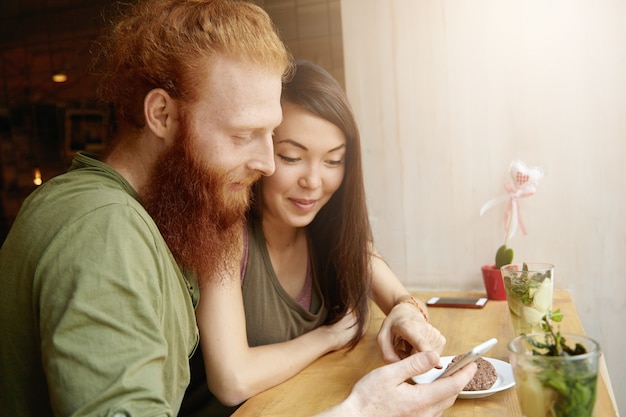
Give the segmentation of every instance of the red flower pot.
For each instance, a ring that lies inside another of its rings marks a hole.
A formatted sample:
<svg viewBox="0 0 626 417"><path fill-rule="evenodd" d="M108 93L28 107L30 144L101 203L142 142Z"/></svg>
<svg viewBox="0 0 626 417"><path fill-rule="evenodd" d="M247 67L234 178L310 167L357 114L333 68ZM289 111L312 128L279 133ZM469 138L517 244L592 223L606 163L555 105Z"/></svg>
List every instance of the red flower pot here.
<svg viewBox="0 0 626 417"><path fill-rule="evenodd" d="M500 270L495 268L495 265L485 265L481 267L483 278L484 283L487 294L488 299L493 300L506 300L506 294L502 277Z"/></svg>

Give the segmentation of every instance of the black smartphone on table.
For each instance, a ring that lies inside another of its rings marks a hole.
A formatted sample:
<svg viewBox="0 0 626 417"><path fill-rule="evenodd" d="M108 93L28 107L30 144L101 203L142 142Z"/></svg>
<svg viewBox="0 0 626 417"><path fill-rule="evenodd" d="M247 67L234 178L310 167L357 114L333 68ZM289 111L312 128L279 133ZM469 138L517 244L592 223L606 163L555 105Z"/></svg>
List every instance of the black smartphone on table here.
<svg viewBox="0 0 626 417"><path fill-rule="evenodd" d="M469 308L482 308L486 305L487 301L487 297L433 297L428 300L426 304L430 307L446 307Z"/></svg>

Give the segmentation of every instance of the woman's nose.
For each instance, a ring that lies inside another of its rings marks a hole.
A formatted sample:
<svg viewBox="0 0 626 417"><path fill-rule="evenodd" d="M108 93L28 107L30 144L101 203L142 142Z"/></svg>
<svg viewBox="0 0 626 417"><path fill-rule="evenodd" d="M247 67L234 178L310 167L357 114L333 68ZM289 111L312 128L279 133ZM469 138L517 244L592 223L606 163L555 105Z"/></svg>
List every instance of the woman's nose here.
<svg viewBox="0 0 626 417"><path fill-rule="evenodd" d="M319 188L322 182L321 177L318 170L314 168L310 168L307 172L300 177L299 181L299 185L304 188L308 188L312 189Z"/></svg>

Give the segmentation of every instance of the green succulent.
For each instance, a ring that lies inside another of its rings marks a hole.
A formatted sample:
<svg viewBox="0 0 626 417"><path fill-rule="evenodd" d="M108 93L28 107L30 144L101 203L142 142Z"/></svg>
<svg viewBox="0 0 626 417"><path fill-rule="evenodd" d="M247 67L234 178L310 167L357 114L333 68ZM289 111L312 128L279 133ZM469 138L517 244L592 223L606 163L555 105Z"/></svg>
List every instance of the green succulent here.
<svg viewBox="0 0 626 417"><path fill-rule="evenodd" d="M496 251L495 261L495 265L496 269L500 269L502 266L510 264L513 262L514 252L512 248L508 248L505 243Z"/></svg>

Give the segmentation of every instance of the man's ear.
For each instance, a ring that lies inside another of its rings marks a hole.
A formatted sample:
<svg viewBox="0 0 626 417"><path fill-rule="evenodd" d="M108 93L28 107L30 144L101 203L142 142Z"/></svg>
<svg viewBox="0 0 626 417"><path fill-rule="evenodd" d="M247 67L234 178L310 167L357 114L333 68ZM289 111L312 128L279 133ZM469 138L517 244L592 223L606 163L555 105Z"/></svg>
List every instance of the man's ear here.
<svg viewBox="0 0 626 417"><path fill-rule="evenodd" d="M144 100L144 110L147 127L158 137L162 138L169 139L175 130L175 123L177 120L177 105L176 101L172 99L166 91L160 88L156 88L148 92Z"/></svg>

